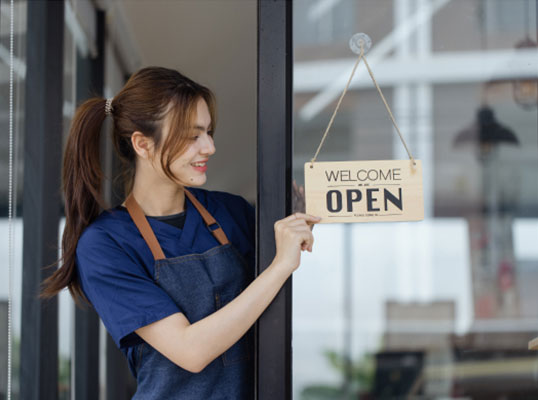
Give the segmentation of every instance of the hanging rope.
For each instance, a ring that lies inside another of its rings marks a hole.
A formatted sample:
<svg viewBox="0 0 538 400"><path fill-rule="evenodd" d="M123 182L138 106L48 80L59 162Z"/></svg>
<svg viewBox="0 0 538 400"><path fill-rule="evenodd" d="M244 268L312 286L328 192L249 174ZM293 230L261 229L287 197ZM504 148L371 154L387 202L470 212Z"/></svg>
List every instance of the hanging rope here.
<svg viewBox="0 0 538 400"><path fill-rule="evenodd" d="M369 66L365 57L363 57L365 66L366 66L370 76L385 106L391 120L393 124L408 155L408 156L413 163L413 165L417 165L416 164L415 160L410 151L397 124L389 106L374 76L372 71Z"/></svg>
<svg viewBox="0 0 538 400"><path fill-rule="evenodd" d="M12 386L12 322L13 272L13 262L14 258L13 245L13 199L14 195L13 186L13 155L14 151L13 118L13 68L14 38L14 0L10 0L10 54L9 77L9 169L8 174L9 178L8 191L8 281L9 292L8 297L8 354L7 379L7 400L11 400Z"/></svg>
<svg viewBox="0 0 538 400"><path fill-rule="evenodd" d="M360 40L360 54L354 66L349 79L339 100L323 136L315 154L311 161L310 169L312 168L322 147L335 118L341 103L347 91L360 61L362 59L375 86L385 106L390 118L411 161L416 165L415 160L410 151L402 135L389 106L382 92L364 55L364 43Z"/></svg>
<svg viewBox="0 0 538 400"><path fill-rule="evenodd" d="M352 72L348 81L334 111L320 143L314 156L311 160L311 163L314 163L318 155L332 125L338 110L343 99L348 89L352 79L358 66L360 61L363 57L363 52L361 47L361 53L358 58L353 68Z"/></svg>

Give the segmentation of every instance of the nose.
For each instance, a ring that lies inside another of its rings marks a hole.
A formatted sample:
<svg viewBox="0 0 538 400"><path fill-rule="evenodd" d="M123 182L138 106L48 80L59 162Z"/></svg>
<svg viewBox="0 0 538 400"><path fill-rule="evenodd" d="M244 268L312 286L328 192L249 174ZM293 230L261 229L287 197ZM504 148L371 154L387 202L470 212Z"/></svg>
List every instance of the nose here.
<svg viewBox="0 0 538 400"><path fill-rule="evenodd" d="M203 135L203 142L201 150L201 153L205 155L210 155L214 154L216 150L213 138L207 133Z"/></svg>

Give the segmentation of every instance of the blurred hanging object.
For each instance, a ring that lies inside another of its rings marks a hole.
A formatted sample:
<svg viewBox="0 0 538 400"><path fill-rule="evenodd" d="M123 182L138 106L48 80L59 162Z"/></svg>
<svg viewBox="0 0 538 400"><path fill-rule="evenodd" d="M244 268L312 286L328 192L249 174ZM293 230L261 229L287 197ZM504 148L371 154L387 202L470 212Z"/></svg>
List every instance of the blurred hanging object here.
<svg viewBox="0 0 538 400"><path fill-rule="evenodd" d="M500 144L504 144L519 145L519 140L511 129L499 123L496 119L493 109L486 105L484 105L478 109L476 116L476 120L469 126L458 132L453 142L455 147L460 147L470 145L477 145L480 154L487 154L494 147Z"/></svg>
<svg viewBox="0 0 538 400"><path fill-rule="evenodd" d="M530 110L538 106L538 78L529 77L513 80L513 97L516 104L526 110ZM530 38L530 26L529 22L530 12L530 1L527 1L527 9L523 16L525 23L525 38L516 43L515 48L519 50L538 50L538 43Z"/></svg>
<svg viewBox="0 0 538 400"><path fill-rule="evenodd" d="M475 120L454 135L453 144L454 148L468 148L474 150L480 168L468 172L476 177L476 200L466 216L471 242L470 260L474 317L474 321L491 319L516 318L520 316L519 299L513 233L513 224L518 194L513 185L514 176L510 170L510 164L501 149L510 145L519 146L520 142L512 129L504 125L497 120L493 107L489 104L488 91L492 85L499 82L485 81L481 88L481 99L476 111ZM487 51L489 30L486 10L492 3L488 0L482 0L480 9L481 35L481 51Z"/></svg>
<svg viewBox="0 0 538 400"><path fill-rule="evenodd" d="M453 141L454 147L458 148L470 146L476 147L478 158L481 160L491 154L492 150L496 148L500 144L506 144L519 145L519 141L511 129L499 123L496 118L493 110L488 104L488 88L490 87L488 82L484 82L481 88L481 104L476 113L476 117L475 121L465 128L457 133ZM480 18L482 31L480 43L481 42L481 51L487 51L488 47L487 38L487 27L485 15L485 9L481 7Z"/></svg>
<svg viewBox="0 0 538 400"><path fill-rule="evenodd" d="M497 121L494 111L487 103L486 94L484 89L482 103L477 111L475 121L454 136L453 145L457 148L467 147L475 150L480 166L479 173L482 196L477 213L468 215L469 237L479 241L480 245L471 247L471 263L474 309L475 319L506 318L515 318L518 314L519 296L517 290L512 231L514 205L510 201L511 196L503 178L505 164L502 161L499 151L502 145L519 145L519 140L512 130Z"/></svg>

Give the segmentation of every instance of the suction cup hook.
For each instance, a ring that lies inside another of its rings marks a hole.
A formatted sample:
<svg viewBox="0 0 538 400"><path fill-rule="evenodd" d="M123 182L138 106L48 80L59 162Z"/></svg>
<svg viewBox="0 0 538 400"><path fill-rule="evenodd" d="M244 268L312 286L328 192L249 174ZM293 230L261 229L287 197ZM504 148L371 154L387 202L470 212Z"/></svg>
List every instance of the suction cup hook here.
<svg viewBox="0 0 538 400"><path fill-rule="evenodd" d="M361 42L363 47L364 53L365 54L368 52L372 45L372 43L371 39L367 34L363 33L355 33L351 38L349 44L350 48L354 53L359 54L361 53Z"/></svg>

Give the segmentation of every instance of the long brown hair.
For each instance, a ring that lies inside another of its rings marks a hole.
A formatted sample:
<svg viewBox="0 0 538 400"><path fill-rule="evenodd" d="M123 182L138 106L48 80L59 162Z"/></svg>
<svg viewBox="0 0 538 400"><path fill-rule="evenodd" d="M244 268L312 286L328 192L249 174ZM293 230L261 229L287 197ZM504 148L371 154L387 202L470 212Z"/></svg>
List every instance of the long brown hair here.
<svg viewBox="0 0 538 400"><path fill-rule="evenodd" d="M215 102L213 93L208 89L184 76L177 71L160 67L147 67L136 72L111 102L114 125L113 134L114 147L122 163L122 174L126 194L132 190L135 171L136 155L131 143L132 132L139 131L154 141L156 149L161 149L161 164L164 172L171 180L177 180L170 168L171 163L185 150L196 114L198 100L203 99L207 103L212 121L212 130L215 131ZM82 291L76 268L76 249L79 238L86 227L107 207L102 199L101 190L103 175L100 165L100 135L102 124L105 118L105 108L106 100L102 98L91 98L78 107L73 118L64 154L62 173L62 189L64 194L66 222L62 238L62 256L54 265L61 264L57 270L43 282L41 297L50 298L67 287L78 305L80 299L87 301ZM165 141L161 143L163 121L166 117L169 121L170 131Z"/></svg>

